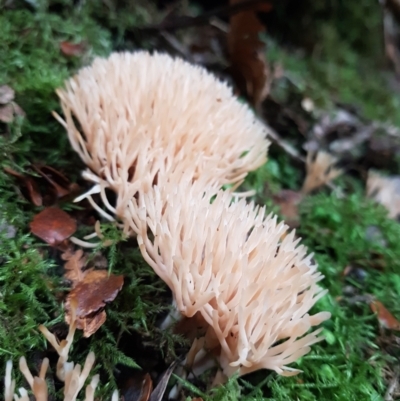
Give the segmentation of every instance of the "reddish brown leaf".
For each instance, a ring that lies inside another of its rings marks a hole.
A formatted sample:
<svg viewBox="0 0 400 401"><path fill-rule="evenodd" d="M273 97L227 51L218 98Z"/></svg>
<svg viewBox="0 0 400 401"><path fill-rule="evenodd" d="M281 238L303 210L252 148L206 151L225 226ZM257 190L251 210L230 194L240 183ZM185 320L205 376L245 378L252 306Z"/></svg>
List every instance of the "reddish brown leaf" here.
<svg viewBox="0 0 400 401"><path fill-rule="evenodd" d="M60 48L63 54L67 56L76 56L74 57L80 56L85 52L86 48L87 47L85 42L83 42L75 44L67 41L64 41L60 43Z"/></svg>
<svg viewBox="0 0 400 401"><path fill-rule="evenodd" d="M5 167L4 171L20 180L21 184L25 187L28 193L27 194L28 199L36 206L42 206L43 200L39 190L39 188L35 180L31 177L21 174L10 168Z"/></svg>
<svg viewBox="0 0 400 401"><path fill-rule="evenodd" d="M270 81L271 80L269 68L265 56L265 45L260 39L260 34L265 32L265 27L259 20L256 14L259 11L267 12L272 8L271 4L266 2L265 4L254 5L254 9L246 10L233 15L230 19L230 30L228 34L228 47L231 63L232 73L239 87L246 92L254 107L258 110L262 101L265 99L269 91ZM237 4L245 0L230 0L230 4Z"/></svg>
<svg viewBox="0 0 400 401"><path fill-rule="evenodd" d="M33 221L30 223L30 227L33 234L37 236L52 246L59 244L66 239L75 233L76 229L76 222L64 211L58 208L52 207L45 209L34 217Z"/></svg>
<svg viewBox="0 0 400 401"><path fill-rule="evenodd" d="M87 270L84 275L83 280L76 284L68 295L66 302L66 320L68 324L71 318L70 313L70 304L71 300L76 300L77 304L76 314L77 316L77 327L83 330L85 338L91 336L104 322L106 318L106 314L103 309L107 303L113 301L122 287L124 279L122 275L118 276L111 274L104 270Z"/></svg>
<svg viewBox="0 0 400 401"><path fill-rule="evenodd" d="M400 323L386 308L380 301L376 300L375 300L370 303L370 307L373 312L376 313L380 324L384 328L393 330L400 331Z"/></svg>

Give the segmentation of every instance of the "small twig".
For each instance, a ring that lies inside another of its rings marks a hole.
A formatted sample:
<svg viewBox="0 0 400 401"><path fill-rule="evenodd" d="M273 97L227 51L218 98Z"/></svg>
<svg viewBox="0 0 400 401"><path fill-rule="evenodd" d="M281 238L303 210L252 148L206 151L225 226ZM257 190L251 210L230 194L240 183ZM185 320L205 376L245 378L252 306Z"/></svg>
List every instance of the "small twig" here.
<svg viewBox="0 0 400 401"><path fill-rule="evenodd" d="M269 133L269 138L276 144L281 148L291 157L295 160L302 163L306 163L306 159L302 156L300 154L294 147L280 137L278 133L272 128L271 128L265 120L263 120L264 123L268 129Z"/></svg>
<svg viewBox="0 0 400 401"><path fill-rule="evenodd" d="M194 26L204 25L208 24L211 17L220 16L230 16L249 9L253 9L256 5L264 3L270 3L270 0L249 0L240 3L219 7L195 17L187 16L180 16L175 18L167 19L157 24L149 25L139 28L140 31L145 32L162 30L163 31L169 31L186 28Z"/></svg>
<svg viewBox="0 0 400 401"><path fill-rule="evenodd" d="M262 119L263 123L265 124L268 129L269 133L269 137L273 143L277 145L292 158L296 161L305 164L307 160L291 145L279 136L279 135L274 129L270 127L266 121ZM326 184L331 190L335 191L336 195L341 199L344 195L340 188L330 182Z"/></svg>
<svg viewBox="0 0 400 401"><path fill-rule="evenodd" d="M180 56L184 57L188 61L193 63L194 61L192 56L188 50L175 36L168 32L164 30L162 30L161 32L160 30L160 35L174 50L178 52Z"/></svg>

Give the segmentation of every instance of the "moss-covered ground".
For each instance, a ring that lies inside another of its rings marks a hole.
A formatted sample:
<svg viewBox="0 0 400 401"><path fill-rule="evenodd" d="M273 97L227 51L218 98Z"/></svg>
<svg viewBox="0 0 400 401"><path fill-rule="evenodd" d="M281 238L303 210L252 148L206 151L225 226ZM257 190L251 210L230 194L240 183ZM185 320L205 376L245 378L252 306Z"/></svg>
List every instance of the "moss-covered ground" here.
<svg viewBox="0 0 400 401"><path fill-rule="evenodd" d="M17 180L4 171L5 166L21 173L31 172L31 163L46 164L64 173L72 181L86 186L79 175L84 166L71 149L63 129L50 114L54 110L60 112L55 90L66 78L96 55L107 55L114 49L152 46L148 37L124 42L123 25L135 26L149 21L155 6L137 5L128 12L98 8L95 1L72 6L68 1L35 7L36 2L16 3L15 9L0 8L0 85L7 84L15 90L15 101L27 114L8 124L0 123L0 285L0 377L3 376L6 361L12 359L15 367L20 356L26 356L33 371L49 347L37 328L42 323L61 337L66 334L62 299L68 288L62 277L62 263L59 253L30 233L29 222L43 208L34 206L27 200ZM300 205L298 233L314 256L325 279L320 284L330 291L316 306L315 310L331 311L333 317L323 324L326 340L314 346L311 352L293 365L304 372L290 379L262 370L240 380L233 377L226 385L208 392L205 385L207 378L182 383L184 396L191 399L197 396L207 400L274 400L278 401L313 400L385 400L389 386L400 377L400 337L396 331L384 329L370 307L367 297L374 296L400 321L400 226L397 221L389 219L385 210L366 198L364 184L358 175L345 175L336 181L340 194L327 188L305 198ZM147 372L162 372L188 348L184 338L158 328L158 321L168 309L170 296L164 285L142 259L133 241L122 239L118 231L105 225L106 238L114 239L114 246L95 249L93 255L100 251L108 260L108 265L114 274L125 274L125 284L120 294L107 308L107 321L91 338L85 339L78 334L71 353L71 360L82 362L90 349L96 353L96 370L102 378L98 394L107 399L114 388L121 388L129 376L140 369ZM312 99L318 107L328 110L338 103L354 105L365 120L373 119L400 125L399 96L389 90L386 78L364 46L362 52L356 53L353 44L362 33L356 32L354 41L342 39L337 19L324 26L320 53L309 55L282 47L277 39L268 38L268 58L282 64L302 96ZM278 147L273 146L268 163L249 176L245 184L246 189L256 189L255 200L276 210L270 195L288 188L299 191L306 171ZM88 43L84 55L67 57L60 50L60 42ZM379 16L362 22L379 32ZM66 211L79 208L68 200L58 205ZM372 1L363 0L362 5L367 11L375 10ZM52 382L49 387L56 394L59 390L59 384ZM23 378L17 375L17 385L23 384Z"/></svg>

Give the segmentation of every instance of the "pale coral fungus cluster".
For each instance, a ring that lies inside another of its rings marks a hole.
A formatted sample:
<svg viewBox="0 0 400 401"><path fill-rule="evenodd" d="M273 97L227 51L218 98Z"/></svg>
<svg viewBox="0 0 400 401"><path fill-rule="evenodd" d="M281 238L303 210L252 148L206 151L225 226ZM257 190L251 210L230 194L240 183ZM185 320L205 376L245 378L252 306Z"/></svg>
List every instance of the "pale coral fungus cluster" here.
<svg viewBox="0 0 400 401"><path fill-rule="evenodd" d="M308 314L309 310L324 293L316 284L322 277L303 246L298 245L293 233L286 235L287 227L273 216L265 216L265 210L243 200L234 202L232 192L250 172L265 163L269 144L266 128L246 105L239 102L228 85L201 68L167 55L138 52L113 54L107 59L97 59L67 82L64 89L58 91L65 118L57 117L67 130L71 144L88 167L84 176L96 184L85 196L94 204L90 194L99 192L107 212L95 205L106 218L117 217L125 233L136 235L143 257L172 290L176 307L183 316L191 317L199 313L208 325L204 343L206 348L219 348L219 362L225 375L243 374L262 368L272 369L281 374L289 374L293 371L286 366L309 351L310 345L320 340L320 329L308 334L309 329L329 317L329 313ZM111 205L106 196L106 187L116 193L116 205ZM229 191L220 190L224 184L232 184Z"/></svg>
<svg viewBox="0 0 400 401"><path fill-rule="evenodd" d="M195 180L201 177L206 184L220 187L225 184L239 184L249 172L265 163L268 144L265 127L259 123L247 106L238 102L227 84L219 81L205 70L201 68L163 54L150 54L146 52L114 53L107 59L97 58L91 66L84 68L66 83L65 89L58 91L65 118L57 117L67 130L71 144L88 167L85 176L97 184L92 192L100 192L104 204L111 214L115 214L124 222L130 213L129 205L134 197L156 184L162 185L160 177L178 176L183 171ZM105 195L105 188L110 188L118 194L116 206L111 206ZM125 231L130 232L129 226L124 225Z"/></svg>
<svg viewBox="0 0 400 401"><path fill-rule="evenodd" d="M242 375L264 367L288 376L298 371L287 366L309 351L311 345L321 340L320 329L309 333L310 328L329 318L329 313L323 312L310 316L308 311L325 293L317 284L322 278L312 258L291 232L287 234L288 227L274 216L265 214L265 209L233 196L233 192L249 172L265 163L268 144L266 126L259 122L248 107L237 100L228 86L203 69L167 55L138 52L113 54L107 59L97 59L67 82L64 89L58 91L65 118L57 117L67 130L71 144L89 168L83 175L95 185L84 195L105 218L117 220L126 234L136 235L142 254L147 262L172 290L176 308L184 317L201 316L207 326L203 339L194 342L216 353L222 372L228 377L236 373ZM107 187L116 193L116 203L112 205L106 195ZM106 211L92 200L93 193L99 193ZM230 183L229 191L220 189ZM205 350L196 349L197 357Z"/></svg>

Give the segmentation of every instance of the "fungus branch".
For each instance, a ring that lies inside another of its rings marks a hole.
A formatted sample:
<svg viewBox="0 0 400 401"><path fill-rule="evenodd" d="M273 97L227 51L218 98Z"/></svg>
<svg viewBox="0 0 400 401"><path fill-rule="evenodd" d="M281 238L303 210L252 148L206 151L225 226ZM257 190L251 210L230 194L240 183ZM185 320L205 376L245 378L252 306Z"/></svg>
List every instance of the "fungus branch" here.
<svg viewBox="0 0 400 401"><path fill-rule="evenodd" d="M39 328L42 333L58 353L59 357L57 364L56 374L60 381L64 382L64 401L76 401L78 395L89 375L95 361L95 356L93 352L89 352L82 370L80 365L72 362L68 362L68 356L73 340L76 328L76 315L74 307L68 334L66 339L59 342L53 334L45 327L41 325ZM28 366L25 357L20 357L19 367L31 389L36 401L48 401L48 388L45 379L46 374L49 364L49 360L44 358L40 369L39 376L33 376ZM12 401L13 397L15 401L29 401L30 399L27 390L23 388L18 388L19 394L14 394L15 386L15 381L11 379L12 375L12 362L8 361L6 366L5 387L5 401ZM85 396L85 401L94 401L94 396L95 390L99 382L99 376L95 374L86 389ZM118 401L118 392L113 392L112 401Z"/></svg>

